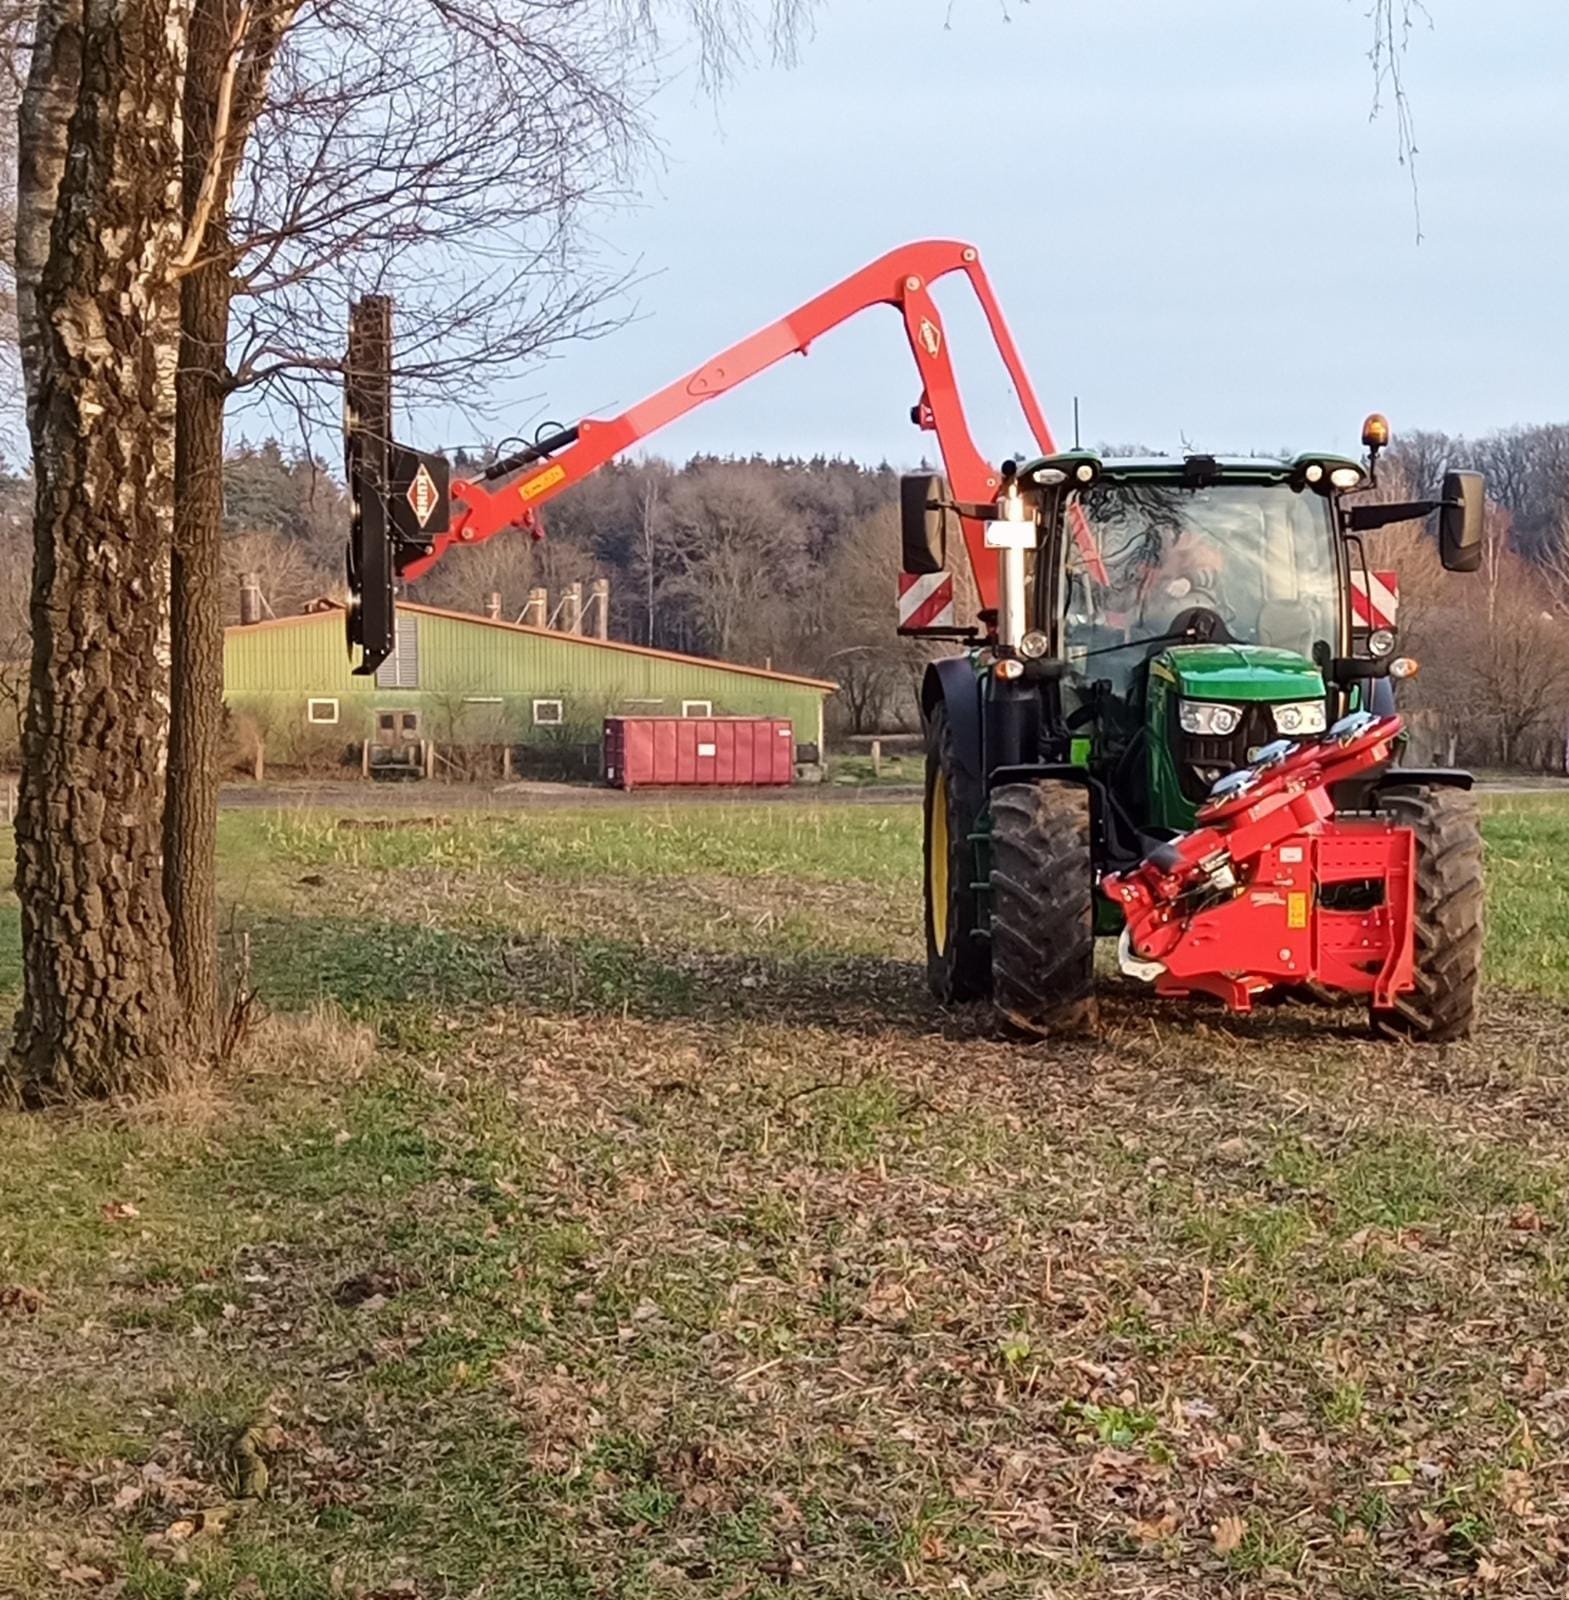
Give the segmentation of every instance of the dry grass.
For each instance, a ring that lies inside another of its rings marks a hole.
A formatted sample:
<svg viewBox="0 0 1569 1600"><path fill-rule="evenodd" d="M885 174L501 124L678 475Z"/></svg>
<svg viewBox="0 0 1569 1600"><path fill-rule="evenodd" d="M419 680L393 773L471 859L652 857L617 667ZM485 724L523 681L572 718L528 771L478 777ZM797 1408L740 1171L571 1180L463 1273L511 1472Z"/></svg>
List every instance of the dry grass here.
<svg viewBox="0 0 1569 1600"><path fill-rule="evenodd" d="M1496 994L1478 1042L1427 1053L1370 1041L1352 1013L1279 1009L1245 1022L1151 1007L1118 988L1097 1040L1029 1049L995 1040L977 1017L936 1014L919 992L911 889L882 839L826 830L817 869L800 879L757 870L766 841L749 833L745 872L726 872L719 823L712 838L682 835L692 871L644 878L593 862L631 847L583 841L584 868L565 879L523 871L534 845L463 847L438 865L244 855L259 979L274 1001L324 992L345 1010L269 1027L194 1115L6 1122L14 1182L0 1201L0 1594L489 1597L961 1594L1010 1596L1561 1595L1569 1578L1568 1045L1558 1002L1520 990ZM1524 898L1534 834L1511 823L1510 957L1528 971L1554 938L1555 905Z"/></svg>

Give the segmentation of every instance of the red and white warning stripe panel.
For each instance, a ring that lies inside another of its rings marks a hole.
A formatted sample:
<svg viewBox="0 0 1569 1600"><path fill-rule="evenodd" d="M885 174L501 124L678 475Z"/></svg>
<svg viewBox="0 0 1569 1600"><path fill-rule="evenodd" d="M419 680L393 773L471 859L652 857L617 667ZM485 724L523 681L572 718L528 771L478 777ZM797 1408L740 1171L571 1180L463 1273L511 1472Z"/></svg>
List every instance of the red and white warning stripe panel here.
<svg viewBox="0 0 1569 1600"><path fill-rule="evenodd" d="M1397 625L1399 602L1399 587L1398 574L1390 570L1368 572L1354 567L1351 574L1351 596L1354 625L1373 629L1394 629Z"/></svg>
<svg viewBox="0 0 1569 1600"><path fill-rule="evenodd" d="M953 628L955 624L954 584L952 574L946 571L919 574L904 572L899 573L898 630L902 633L916 632L932 628Z"/></svg>

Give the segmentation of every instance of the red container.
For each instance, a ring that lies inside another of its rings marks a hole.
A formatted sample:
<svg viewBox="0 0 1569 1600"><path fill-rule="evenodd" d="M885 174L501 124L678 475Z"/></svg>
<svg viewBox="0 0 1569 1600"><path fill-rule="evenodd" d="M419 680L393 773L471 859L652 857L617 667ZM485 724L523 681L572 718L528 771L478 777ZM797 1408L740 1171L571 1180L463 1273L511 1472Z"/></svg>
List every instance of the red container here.
<svg viewBox="0 0 1569 1600"><path fill-rule="evenodd" d="M788 720L761 718L675 718L611 717L604 724L603 764L606 783L625 789L644 786L695 786L740 787L790 785L794 782L795 755L792 723Z"/></svg>

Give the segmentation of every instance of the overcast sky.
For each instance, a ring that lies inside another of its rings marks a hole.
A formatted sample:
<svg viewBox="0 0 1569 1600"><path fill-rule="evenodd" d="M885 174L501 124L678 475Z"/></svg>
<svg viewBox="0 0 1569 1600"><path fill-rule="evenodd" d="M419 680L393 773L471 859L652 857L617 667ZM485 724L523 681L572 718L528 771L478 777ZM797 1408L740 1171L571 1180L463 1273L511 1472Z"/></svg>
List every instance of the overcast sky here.
<svg viewBox="0 0 1569 1600"><path fill-rule="evenodd" d="M1569 6L1558 0L1427 0L1433 25L1413 36L1405 68L1416 121L1422 244L1391 115L1370 123L1367 0L1007 0L950 0L915 0L828 0L794 70L751 70L715 106L687 74L657 97L653 115L667 159L644 179L642 201L603 218L606 258L640 274L626 326L502 392L501 431L619 410L898 243L922 236L962 237L979 245L1053 426L1070 436L1072 396L1081 396L1085 440L1233 451L1355 446L1361 415L1382 408L1396 426L1468 431L1569 417L1569 319L1564 313L1569 225ZM906 419L918 386L895 313L880 309L654 439L658 453L836 453L909 465L924 443ZM1023 424L960 279L939 291L978 443L998 458L1024 443Z"/></svg>

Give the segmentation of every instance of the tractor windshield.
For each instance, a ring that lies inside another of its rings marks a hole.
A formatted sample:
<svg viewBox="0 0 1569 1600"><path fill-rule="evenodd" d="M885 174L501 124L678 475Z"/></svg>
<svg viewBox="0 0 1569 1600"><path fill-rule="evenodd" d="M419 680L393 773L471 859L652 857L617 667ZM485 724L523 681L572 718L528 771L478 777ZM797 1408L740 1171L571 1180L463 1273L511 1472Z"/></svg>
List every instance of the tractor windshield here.
<svg viewBox="0 0 1569 1600"><path fill-rule="evenodd" d="M1136 647L1186 626L1195 609L1213 614L1221 626L1213 628L1213 638L1286 649L1309 657L1319 640L1338 651L1340 630L1332 507L1324 496L1284 484L1221 483L1195 488L1176 483L1102 482L1076 496L1093 541L1067 539L1063 654L1089 677L1108 680L1123 695L1148 653ZM1105 573L1091 576L1080 548L1086 543L1098 551Z"/></svg>

